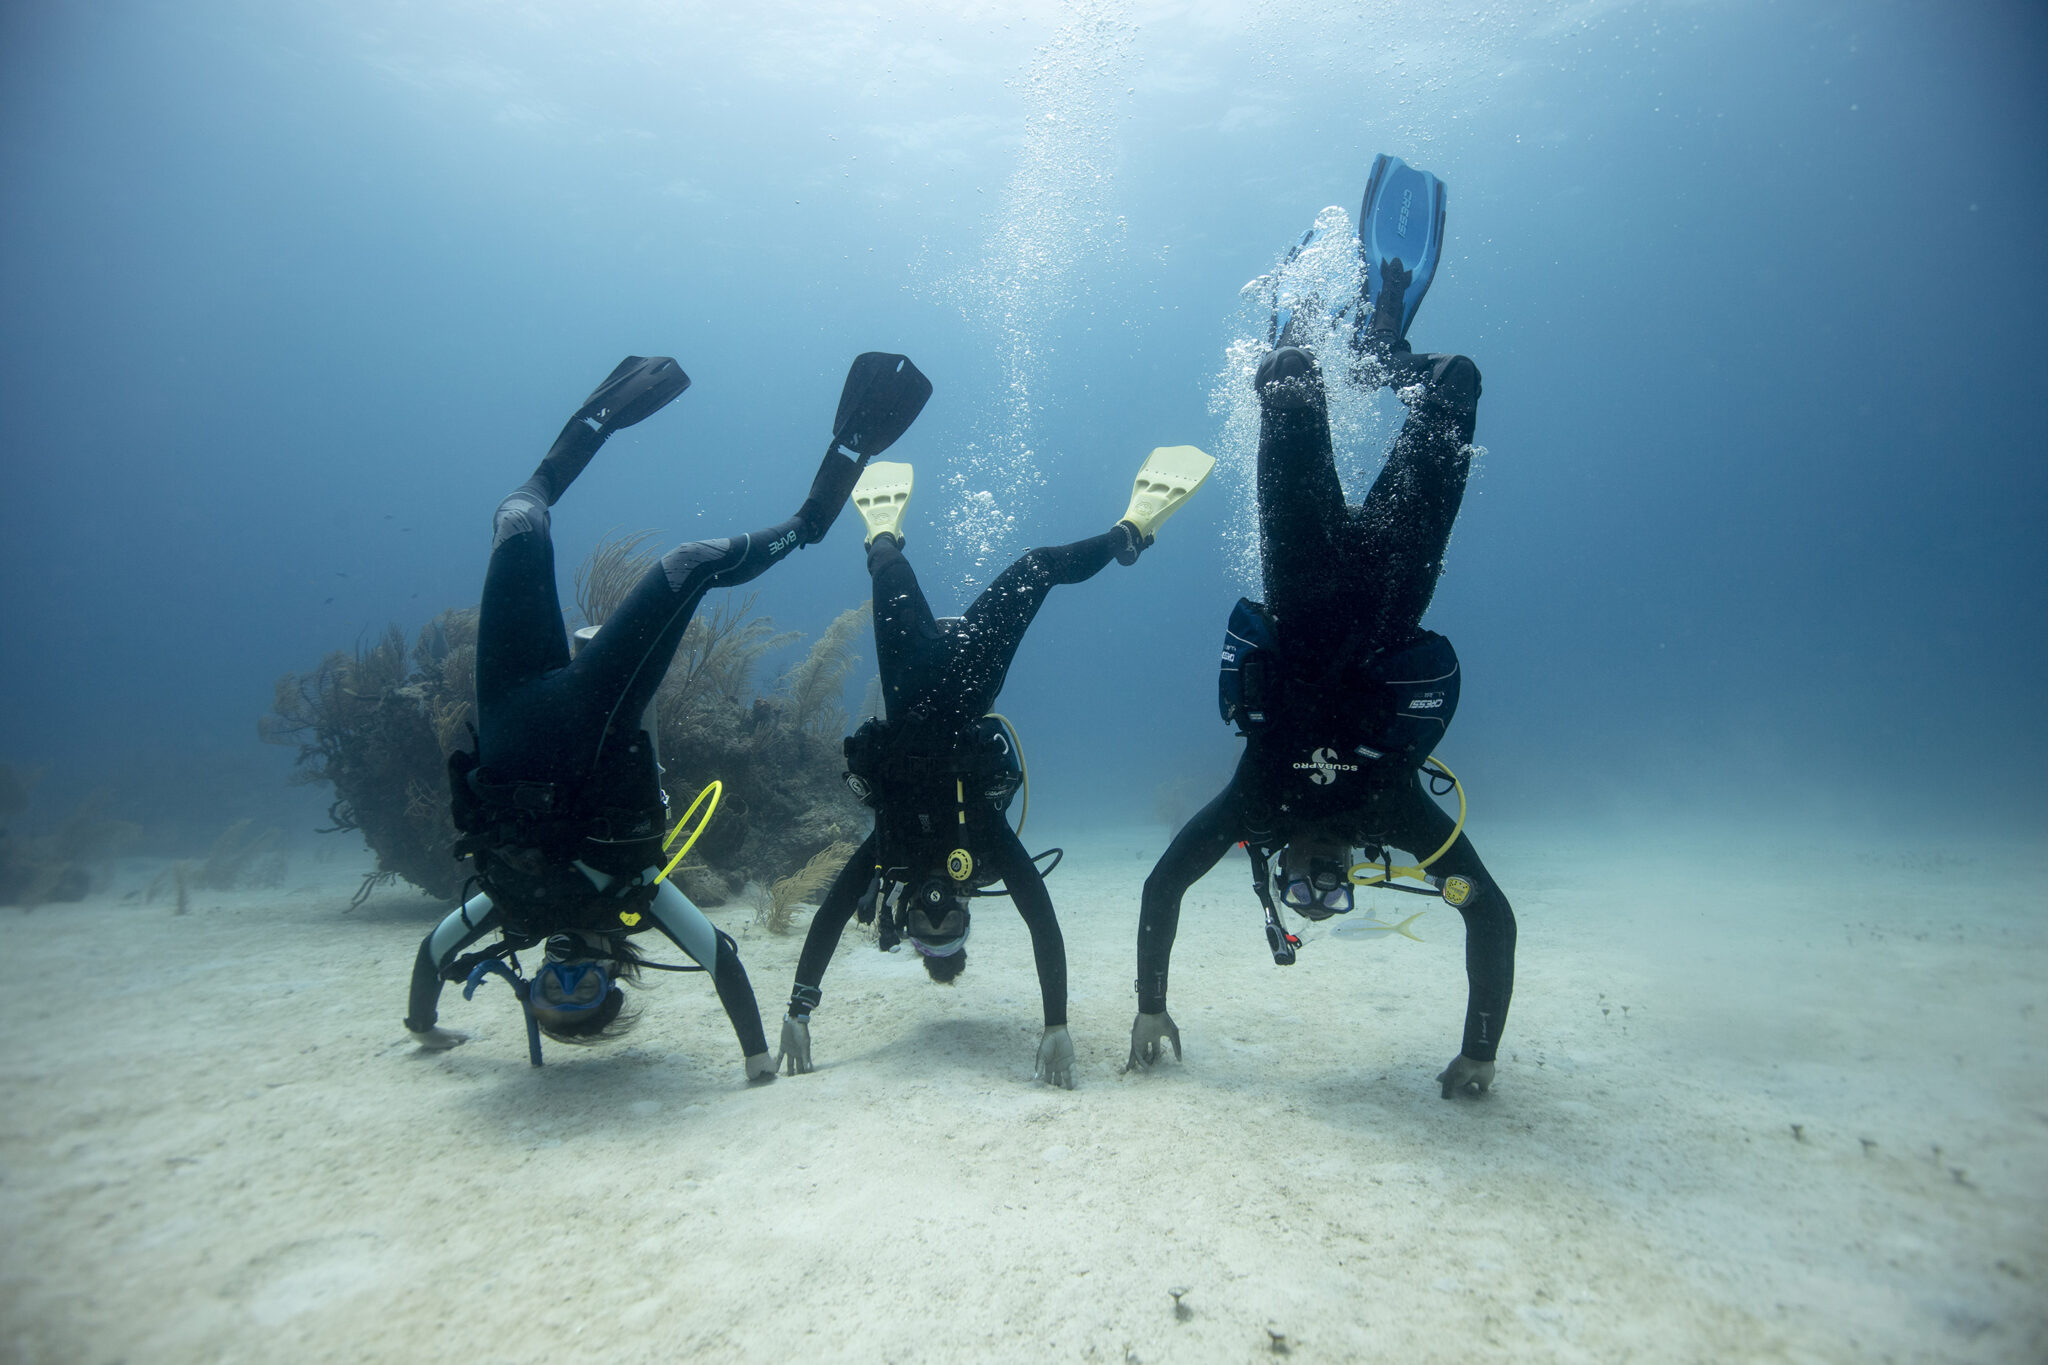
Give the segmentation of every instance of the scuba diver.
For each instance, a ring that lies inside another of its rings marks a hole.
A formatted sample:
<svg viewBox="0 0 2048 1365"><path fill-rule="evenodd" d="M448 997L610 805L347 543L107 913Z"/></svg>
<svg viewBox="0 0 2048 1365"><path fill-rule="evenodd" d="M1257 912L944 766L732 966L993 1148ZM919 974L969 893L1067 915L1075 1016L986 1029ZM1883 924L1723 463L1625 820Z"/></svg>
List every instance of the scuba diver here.
<svg viewBox="0 0 2048 1365"><path fill-rule="evenodd" d="M449 757L457 858L470 857L480 889L423 940L412 975L406 1029L427 1050L456 1047L467 1035L438 1027L436 1006L444 980L465 982L465 998L491 972L509 979L526 1016L530 1060L540 1066L540 1033L565 1042L594 1042L617 1025L625 997L617 983L650 966L628 939L656 927L696 964L668 970L707 970L741 1045L748 1080L770 1080L775 1074L754 995L732 937L716 929L667 877L663 861L667 806L645 713L705 592L746 582L828 533L867 462L909 429L932 389L907 357L868 352L851 366L826 452L807 498L792 517L759 532L679 545L654 564L572 657L557 595L549 511L612 433L646 419L680 395L691 382L671 358L627 357L572 416L532 476L498 505L481 604L476 657L477 743ZM544 943L542 964L530 981L520 976L515 953ZM462 951L493 931L501 938L483 952Z"/></svg>
<svg viewBox="0 0 2048 1365"><path fill-rule="evenodd" d="M809 1022L822 997L821 980L849 920L877 923L878 946L889 952L907 938L933 981L951 982L964 970L973 896L1008 895L1029 930L1043 1004L1044 1026L1033 1079L1068 1089L1074 1086L1074 1050L1068 1031L1064 940L1041 871L1006 820L1006 810L1025 777L1014 734L991 709L1025 633L1054 585L1084 583L1111 561L1132 565L1163 523L1206 479L1215 461L1185 445L1154 450L1138 475L1129 508L1107 532L1067 545L1029 550L993 580L961 617L936 619L903 552L902 517L914 483L909 464L871 464L852 494L868 528L867 563L873 584L874 628L886 720L871 718L845 741L849 786L875 813L875 827L834 880L806 932L776 1058L793 1075L813 1071Z"/></svg>
<svg viewBox="0 0 2048 1365"><path fill-rule="evenodd" d="M1180 1058L1179 1032L1167 1010L1168 965L1184 892L1239 842L1247 849L1275 963L1291 965L1301 942L1279 922L1272 895L1314 922L1352 911L1354 884L1440 895L1464 918L1469 996L1460 1050L1437 1078L1445 1098L1488 1090L1512 988L1516 928L1512 910L1463 831L1463 793L1456 822L1423 789L1449 794L1456 781L1431 754L1457 707L1457 657L1444 637L1421 628L1468 477L1481 376L1470 358L1414 353L1405 338L1437 265L1443 231L1444 187L1436 178L1383 155L1375 163L1359 218L1363 280L1350 323L1351 379L1368 390L1391 386L1410 411L1362 506L1347 506L1335 466L1321 369L1305 345L1336 336L1351 303L1330 314L1291 263L1317 236L1312 229L1284 261L1276 281L1270 347L1252 381L1262 407L1255 483L1266 604L1239 600L1226 636L1219 690L1220 710L1248 741L1229 785L1180 829L1144 884L1137 947L1138 1008L1126 1070L1151 1067L1169 1043ZM1412 868L1393 864L1393 848L1420 859ZM1427 882L1426 888L1396 885L1403 875Z"/></svg>

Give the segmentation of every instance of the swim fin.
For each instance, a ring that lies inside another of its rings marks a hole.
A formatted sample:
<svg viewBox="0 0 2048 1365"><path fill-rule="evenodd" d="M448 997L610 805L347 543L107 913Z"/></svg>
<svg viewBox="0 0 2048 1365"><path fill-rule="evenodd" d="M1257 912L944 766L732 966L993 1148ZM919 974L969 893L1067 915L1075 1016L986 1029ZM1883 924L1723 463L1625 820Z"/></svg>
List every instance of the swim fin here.
<svg viewBox="0 0 2048 1365"><path fill-rule="evenodd" d="M533 488L552 507L577 478L612 432L644 421L683 393L692 382L672 358L628 356L615 368L565 424L535 472Z"/></svg>
<svg viewBox="0 0 2048 1365"><path fill-rule="evenodd" d="M1213 469L1216 460L1194 446L1156 447L1148 457L1136 477L1129 507L1120 519L1132 526L1141 545L1150 545L1158 528L1202 485Z"/></svg>
<svg viewBox="0 0 2048 1365"><path fill-rule="evenodd" d="M1433 175L1409 166L1397 157L1377 155L1364 194L1359 217L1359 244L1362 261L1364 304L1357 320L1359 346L1390 352L1405 336L1431 283L1440 258L1445 219L1446 186Z"/></svg>
<svg viewBox="0 0 2048 1365"><path fill-rule="evenodd" d="M932 385L907 357L893 353L861 353L850 366L835 418L831 442L816 475L810 494L797 514L803 523L801 545L811 545L821 540L840 513L869 460L887 449L909 429L932 394Z"/></svg>
<svg viewBox="0 0 2048 1365"><path fill-rule="evenodd" d="M833 445L842 453L862 460L882 453L910 428L933 392L931 383L906 356L871 352L858 356L848 371L833 429Z"/></svg>
<svg viewBox="0 0 2048 1365"><path fill-rule="evenodd" d="M672 358L628 356L601 383L575 415L575 420L585 422L601 435L642 422L680 395L690 386L691 380Z"/></svg>
<svg viewBox="0 0 2048 1365"><path fill-rule="evenodd" d="M914 482L913 465L896 462L873 462L868 465L853 488L851 500L868 528L865 543L871 544L879 534L892 534L902 543L901 525Z"/></svg>
<svg viewBox="0 0 2048 1365"><path fill-rule="evenodd" d="M1274 349L1287 346L1313 346L1319 338L1312 334L1311 321L1326 322L1321 301L1312 291L1301 288L1290 269L1305 250L1315 244L1321 235L1320 228L1311 225L1291 247L1272 276L1272 313L1269 321L1268 346Z"/></svg>

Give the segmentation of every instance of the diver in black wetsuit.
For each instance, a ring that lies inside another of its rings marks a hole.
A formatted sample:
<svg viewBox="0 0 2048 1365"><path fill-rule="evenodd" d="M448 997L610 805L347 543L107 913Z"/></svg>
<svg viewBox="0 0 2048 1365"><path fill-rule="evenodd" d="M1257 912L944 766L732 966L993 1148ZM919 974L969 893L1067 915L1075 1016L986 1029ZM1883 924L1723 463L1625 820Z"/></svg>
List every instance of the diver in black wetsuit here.
<svg viewBox="0 0 2048 1365"><path fill-rule="evenodd" d="M1226 708L1249 740L1231 782L1178 832L1143 886L1137 955L1139 1005L1127 1069L1159 1061L1164 1041L1180 1056L1179 1032L1166 1010L1168 967L1184 892L1240 841L1251 851L1276 961L1292 962L1294 942L1272 915L1264 867L1277 852L1284 902L1315 920L1351 909L1351 849L1362 848L1375 863L1397 848L1424 859L1450 841L1427 869L1427 879L1464 917L1469 997L1460 1051L1438 1078L1445 1098L1487 1090L1511 995L1516 929L1512 910L1470 842L1423 789L1422 765L1456 705L1456 663L1447 641L1421 629L1469 471L1481 376L1466 356L1414 355L1403 337L1419 293L1397 258L1382 272L1377 308L1362 306L1356 320L1357 378L1395 387L1411 410L1362 506L1346 506L1334 462L1321 370L1276 318L1276 344L1253 379L1261 406L1256 488L1267 611L1243 602L1226 646ZM1264 674L1231 675L1254 654Z"/></svg>
<svg viewBox="0 0 2048 1365"><path fill-rule="evenodd" d="M846 741L850 784L876 812L875 828L836 877L810 925L796 973L777 1058L793 1075L812 1071L809 1018L822 999L821 980L849 920L879 918L880 944L886 951L907 937L934 981L951 982L965 967L971 896L999 880L1030 931L1045 1021L1033 1078L1068 1089L1074 1085L1074 1052L1068 1029L1064 941L1042 875L1004 815L1021 777L1012 739L990 712L1021 641L1053 585L1086 582L1111 561L1132 565L1161 522L1198 487L1213 461L1188 446L1158 450L1141 473L1130 510L1105 533L1066 545L1030 550L996 577L960 618L936 619L904 553L899 521L911 485L908 465L873 465L853 497L871 528L866 558L873 583L874 630L887 719L869 721Z"/></svg>
<svg viewBox="0 0 2048 1365"><path fill-rule="evenodd" d="M709 973L741 1045L750 1081L774 1076L755 999L732 938L715 928L661 872L666 809L653 742L642 718L704 593L748 581L829 530L870 456L887 447L914 419L931 387L904 357L871 353L854 362L831 441L808 498L795 515L761 532L680 545L659 560L572 658L556 592L549 511L612 432L645 419L682 393L690 381L671 359L629 357L573 416L532 476L499 504L480 612L476 665L478 748L449 760L459 856L472 857L481 890L423 940L413 973L406 1027L424 1048L457 1046L467 1035L437 1027L436 1005L443 982L491 967L511 977L528 1016L533 1059L539 1063L538 1031L568 1042L599 1037L616 1021L625 1000L614 979L636 977L642 960L627 939L647 927L657 928ZM546 941L544 962L530 983L504 968L503 957ZM496 949L458 959L463 949L494 930L503 936Z"/></svg>

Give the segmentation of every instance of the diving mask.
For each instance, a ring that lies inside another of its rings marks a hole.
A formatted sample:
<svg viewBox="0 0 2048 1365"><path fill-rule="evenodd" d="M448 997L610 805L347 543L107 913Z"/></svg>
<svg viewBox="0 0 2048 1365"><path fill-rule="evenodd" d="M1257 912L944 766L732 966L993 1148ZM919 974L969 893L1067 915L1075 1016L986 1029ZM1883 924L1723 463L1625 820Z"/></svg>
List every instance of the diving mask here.
<svg viewBox="0 0 2048 1365"><path fill-rule="evenodd" d="M939 879L929 879L915 897L909 897L903 916L904 934L920 954L927 957L949 957L963 951L970 926L970 916L965 904Z"/></svg>
<svg viewBox="0 0 2048 1365"><path fill-rule="evenodd" d="M1290 844L1282 857L1281 878L1281 900L1309 920L1318 920L1351 912L1355 906L1353 887L1349 877L1349 849L1323 845L1298 849Z"/></svg>
<svg viewBox="0 0 2048 1365"><path fill-rule="evenodd" d="M568 962L548 961L542 965L531 980L529 998L533 1008L553 1013L578 1014L600 1008L611 988L611 978L603 963L585 960Z"/></svg>

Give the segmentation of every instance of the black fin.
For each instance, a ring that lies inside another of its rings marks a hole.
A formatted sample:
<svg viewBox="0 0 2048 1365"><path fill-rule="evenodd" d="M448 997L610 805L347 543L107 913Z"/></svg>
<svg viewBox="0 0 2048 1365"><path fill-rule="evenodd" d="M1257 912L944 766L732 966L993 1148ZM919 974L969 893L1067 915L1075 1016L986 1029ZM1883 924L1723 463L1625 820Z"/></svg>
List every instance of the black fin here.
<svg viewBox="0 0 2048 1365"><path fill-rule="evenodd" d="M603 434L637 424L657 412L689 388L691 380L672 358L627 356L588 398L574 419L591 423Z"/></svg>
<svg viewBox="0 0 2048 1365"><path fill-rule="evenodd" d="M910 428L933 392L932 384L905 355L872 352L859 355L849 369L833 428L833 448L862 459L881 454Z"/></svg>

